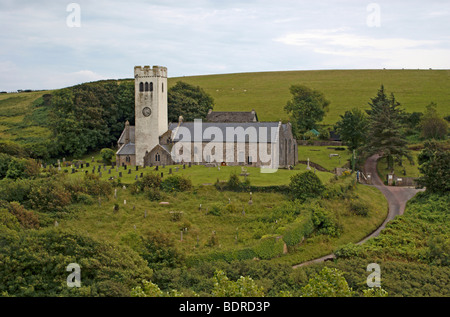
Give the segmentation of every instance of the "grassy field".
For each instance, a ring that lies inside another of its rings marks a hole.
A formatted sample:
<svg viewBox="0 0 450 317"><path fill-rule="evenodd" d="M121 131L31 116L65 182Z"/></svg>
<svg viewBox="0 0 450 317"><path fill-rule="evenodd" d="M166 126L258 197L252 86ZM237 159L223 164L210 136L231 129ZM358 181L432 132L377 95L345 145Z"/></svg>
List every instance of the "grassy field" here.
<svg viewBox="0 0 450 317"><path fill-rule="evenodd" d="M40 120L46 120L41 118L40 109L36 109L33 105L34 102L43 95L50 92L48 91L39 91L34 92L11 94L0 94L0 140L7 140L16 141L20 143L32 143L39 139L44 139L48 137L51 132L46 128L45 128Z"/></svg>
<svg viewBox="0 0 450 317"><path fill-rule="evenodd" d="M309 157L311 162L318 164L323 167L329 171L333 171L337 167L341 167L345 165L351 157L351 153L348 151L346 146L340 146L336 148L343 148L346 150L336 150L334 146L330 147L326 146L298 146L298 161L307 161ZM330 156L330 154L338 154L338 156Z"/></svg>
<svg viewBox="0 0 450 317"><path fill-rule="evenodd" d="M408 112L423 112L428 104L432 101L437 103L439 112L444 115L449 115L450 89L450 70L323 70L315 71L264 72L170 78L169 86L173 85L179 80L202 87L207 92L215 99L216 105L214 109L218 111L248 111L255 109L261 121L287 120L288 116L283 109L286 103L291 98L289 87L294 84L303 84L311 88L320 90L330 102L329 111L324 119L323 124L332 124L339 120L339 115L352 108L368 109L370 98L374 98L382 83L388 93L394 93L396 98Z"/></svg>
<svg viewBox="0 0 450 317"><path fill-rule="evenodd" d="M217 168L211 167L207 167L200 165L193 165L189 168L187 164L184 170L182 165L175 165L173 166L159 167L158 171L155 171L155 167L151 167L139 168L138 172L134 167L130 167L126 170L122 167L117 170L111 167L101 168L102 174L101 179L106 180L111 177L119 178L119 172L123 173L120 181L124 184L130 184L136 181L136 175L138 178L142 172L144 176L149 173L163 173L163 178L169 176L169 168L174 175L182 175L191 179L194 186L214 184L217 180L222 181L227 181L232 173L240 174L242 171L240 166L228 166ZM291 176L307 170L305 165L298 165L294 170L280 169L274 173L261 173L260 168L252 167L245 167L249 174L248 178L252 186L268 186L285 185L289 184ZM80 169L76 174L70 174L71 177L82 177L86 171L92 173L93 166L97 166L95 173L99 175L97 169L100 163L91 163L89 168ZM333 177L333 173L315 171L322 182L327 183ZM69 173L71 172L70 167L64 167ZM241 180L244 181L244 176L241 176ZM108 173L109 169L111 169L111 174ZM178 166L178 172L175 171ZM130 174L127 173L131 170Z"/></svg>
<svg viewBox="0 0 450 317"><path fill-rule="evenodd" d="M411 177L416 178L420 176L420 173L418 169L419 163L418 165L418 160L417 156L421 151L411 151L411 155L412 155L414 160L412 165L407 159L404 159L403 166L400 166L397 164L394 165L394 172L396 176L400 177L404 176L405 177ZM391 172L387 167L387 163L386 159L380 159L377 163L377 170L379 175L382 180L387 180L387 174Z"/></svg>

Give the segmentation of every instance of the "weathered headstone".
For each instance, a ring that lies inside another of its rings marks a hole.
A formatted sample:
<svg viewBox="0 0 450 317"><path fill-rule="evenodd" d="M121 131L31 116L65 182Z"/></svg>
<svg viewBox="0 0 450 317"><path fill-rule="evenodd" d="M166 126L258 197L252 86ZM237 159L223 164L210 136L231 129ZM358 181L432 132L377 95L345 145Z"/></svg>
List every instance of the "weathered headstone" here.
<svg viewBox="0 0 450 317"><path fill-rule="evenodd" d="M86 167L89 167L91 165L88 163L86 163Z"/></svg>
<svg viewBox="0 0 450 317"><path fill-rule="evenodd" d="M140 178L143 178L143 172L140 173Z"/></svg>
<svg viewBox="0 0 450 317"><path fill-rule="evenodd" d="M155 171L158 171L158 164L155 168Z"/></svg>
<svg viewBox="0 0 450 317"><path fill-rule="evenodd" d="M137 172L139 170L139 166L137 166L135 168Z"/></svg>
<svg viewBox="0 0 450 317"><path fill-rule="evenodd" d="M184 165L183 163L183 169L187 168L186 167L185 163Z"/></svg>
<svg viewBox="0 0 450 317"><path fill-rule="evenodd" d="M114 198L117 199L117 188L115 188L114 193Z"/></svg>
<svg viewBox="0 0 450 317"><path fill-rule="evenodd" d="M135 180L138 180L138 175L136 175L135 178Z"/></svg>
<svg viewBox="0 0 450 317"><path fill-rule="evenodd" d="M122 177L122 172L119 172L119 177Z"/></svg>
<svg viewBox="0 0 450 317"><path fill-rule="evenodd" d="M163 172L161 172L161 178L163 178Z"/></svg>
<svg viewBox="0 0 450 317"><path fill-rule="evenodd" d="M111 169L109 169L108 172L108 174L111 174Z"/></svg>
<svg viewBox="0 0 450 317"><path fill-rule="evenodd" d="M128 172L128 174L131 174L131 169L129 169Z"/></svg>

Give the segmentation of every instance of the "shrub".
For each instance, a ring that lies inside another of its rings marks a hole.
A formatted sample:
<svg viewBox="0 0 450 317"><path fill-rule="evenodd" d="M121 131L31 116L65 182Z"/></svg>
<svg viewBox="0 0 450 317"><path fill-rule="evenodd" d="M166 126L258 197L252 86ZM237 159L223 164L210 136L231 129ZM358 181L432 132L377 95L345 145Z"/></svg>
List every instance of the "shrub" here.
<svg viewBox="0 0 450 317"><path fill-rule="evenodd" d="M65 211L65 208L70 204L71 200L71 193L66 190L61 184L54 181L47 181L43 182L37 183L33 186L29 195L30 201L32 208L40 211L47 212L58 212Z"/></svg>
<svg viewBox="0 0 450 317"><path fill-rule="evenodd" d="M263 239L257 247L255 247L255 254L256 252L258 258L265 260L267 260L280 256L281 254L282 256L284 243L283 239L269 238L265 238L267 239Z"/></svg>
<svg viewBox="0 0 450 317"><path fill-rule="evenodd" d="M6 208L10 213L16 217L21 226L22 227L28 229L35 229L39 228L40 225L38 216L31 211L26 210L22 205L16 202L6 203L8 202L0 202L0 207Z"/></svg>
<svg viewBox="0 0 450 317"><path fill-rule="evenodd" d="M337 237L340 235L341 229L338 223L333 214L327 211L320 207L316 207L313 211L312 216L312 222L318 234L323 234L328 235L333 237Z"/></svg>
<svg viewBox="0 0 450 317"><path fill-rule="evenodd" d="M146 187L145 192L150 201L158 201L163 199L163 196L159 188L147 188Z"/></svg>
<svg viewBox="0 0 450 317"><path fill-rule="evenodd" d="M162 180L159 174L146 174L148 175L144 175L143 178L137 181L136 182L140 190L144 190L146 188L160 188Z"/></svg>
<svg viewBox="0 0 450 317"><path fill-rule="evenodd" d="M187 178L180 175L174 175L164 179L161 183L161 188L163 191L170 192L179 191L177 192L187 191L191 189L192 188L192 184L191 180Z"/></svg>
<svg viewBox="0 0 450 317"><path fill-rule="evenodd" d="M321 181L316 174L311 171L306 171L308 172L301 173L291 176L291 180L289 186L291 195L294 199L298 199L304 201L309 198L314 198L319 196L325 189L325 188Z"/></svg>
<svg viewBox="0 0 450 317"><path fill-rule="evenodd" d="M89 195L82 192L77 192L79 193L73 193L72 196L72 201L75 203L79 203L87 205L91 205L94 204L94 199Z"/></svg>

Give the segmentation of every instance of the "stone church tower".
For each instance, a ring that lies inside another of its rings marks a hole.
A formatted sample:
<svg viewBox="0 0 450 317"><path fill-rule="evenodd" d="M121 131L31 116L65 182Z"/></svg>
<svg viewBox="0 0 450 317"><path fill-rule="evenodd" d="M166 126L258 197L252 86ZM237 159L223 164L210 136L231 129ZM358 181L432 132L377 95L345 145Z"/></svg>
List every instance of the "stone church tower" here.
<svg viewBox="0 0 450 317"><path fill-rule="evenodd" d="M134 68L135 84L135 151L136 165L144 166L144 157L147 151L150 152L155 146L159 144L159 137L168 130L167 86L167 67L153 66L153 69L148 66L137 66Z"/></svg>

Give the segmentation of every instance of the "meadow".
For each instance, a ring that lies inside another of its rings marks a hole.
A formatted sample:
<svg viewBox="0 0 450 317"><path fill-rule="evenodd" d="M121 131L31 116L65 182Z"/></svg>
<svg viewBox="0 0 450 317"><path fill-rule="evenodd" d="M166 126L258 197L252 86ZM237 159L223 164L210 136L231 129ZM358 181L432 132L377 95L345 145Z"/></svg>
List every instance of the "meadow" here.
<svg viewBox="0 0 450 317"><path fill-rule="evenodd" d="M449 114L450 86L450 70L319 70L317 71L293 71L246 73L169 78L169 87L173 85L178 81L183 81L201 87L215 99L215 111L248 111L255 109L260 121L268 121L289 120L283 108L291 97L289 86L296 84L301 84L321 91L330 102L329 110L322 123L326 125L331 125L338 121L340 115L353 108L369 109L370 99L374 97L382 84L388 93L393 93L404 109L409 112L423 112L428 104L433 101L437 104L438 111L445 116Z"/></svg>

